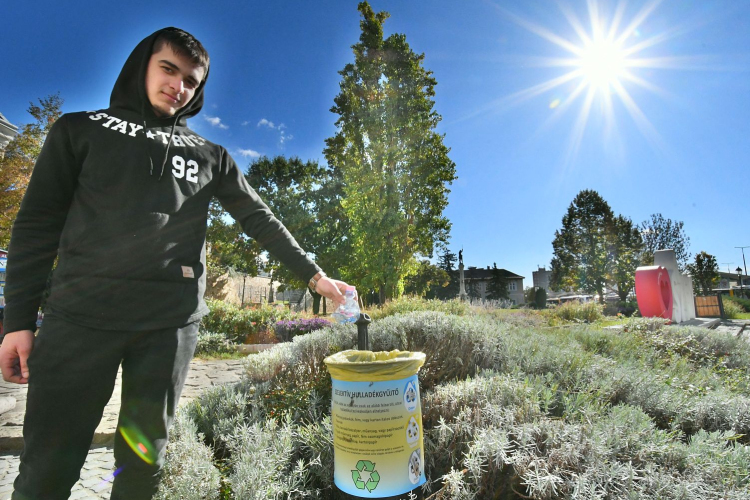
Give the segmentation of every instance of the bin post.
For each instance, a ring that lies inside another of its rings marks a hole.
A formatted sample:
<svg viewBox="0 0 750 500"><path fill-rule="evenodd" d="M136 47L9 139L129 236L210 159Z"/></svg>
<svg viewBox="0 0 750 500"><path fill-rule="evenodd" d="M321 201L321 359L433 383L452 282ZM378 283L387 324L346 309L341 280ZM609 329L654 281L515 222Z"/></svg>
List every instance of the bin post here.
<svg viewBox="0 0 750 500"><path fill-rule="evenodd" d="M360 313L359 317L355 323L358 329L358 350L370 350L369 345L368 326L371 322L371 319L368 314L364 313Z"/></svg>

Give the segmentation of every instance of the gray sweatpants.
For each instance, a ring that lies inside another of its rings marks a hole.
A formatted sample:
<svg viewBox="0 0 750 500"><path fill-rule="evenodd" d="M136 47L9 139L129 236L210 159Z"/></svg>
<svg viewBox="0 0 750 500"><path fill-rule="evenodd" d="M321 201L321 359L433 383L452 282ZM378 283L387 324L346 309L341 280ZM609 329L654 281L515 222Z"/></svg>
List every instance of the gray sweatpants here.
<svg viewBox="0 0 750 500"><path fill-rule="evenodd" d="M198 322L180 327L149 331L114 331L91 329L48 315L44 320L29 360L30 372L24 428L24 448L21 456L19 474L14 483L13 500L48 500L67 499L79 476L104 409L112 394L118 369L122 362L122 390L121 407L114 446L115 470L111 499L124 500L151 499L158 485L160 468L163 464L169 429L186 378L197 340Z"/></svg>

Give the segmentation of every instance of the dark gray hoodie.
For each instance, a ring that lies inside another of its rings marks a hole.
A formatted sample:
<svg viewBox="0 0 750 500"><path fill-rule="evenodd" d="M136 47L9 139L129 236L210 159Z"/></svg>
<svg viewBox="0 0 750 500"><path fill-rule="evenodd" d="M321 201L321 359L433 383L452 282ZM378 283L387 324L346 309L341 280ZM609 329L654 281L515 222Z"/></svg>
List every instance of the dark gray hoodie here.
<svg viewBox="0 0 750 500"><path fill-rule="evenodd" d="M139 43L127 60L113 90L108 110L64 114L52 127L38 159L12 231L8 257L4 331L35 330L36 315L55 256L60 256L45 311L81 325L114 330L141 330L179 326L198 320L208 311L203 298L206 277L205 242L208 204L214 195L246 232L305 282L320 270L252 189L227 151L196 134L186 126L186 119L197 115L202 108L205 77L191 101L176 117L160 118L155 115L146 96L145 74L159 30Z"/></svg>

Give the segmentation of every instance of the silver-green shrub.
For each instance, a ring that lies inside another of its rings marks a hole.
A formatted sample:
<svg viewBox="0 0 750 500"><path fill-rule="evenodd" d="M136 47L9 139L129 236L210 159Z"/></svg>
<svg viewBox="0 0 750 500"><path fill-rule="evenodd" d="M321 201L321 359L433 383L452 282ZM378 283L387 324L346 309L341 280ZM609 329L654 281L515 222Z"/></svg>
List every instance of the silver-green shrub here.
<svg viewBox="0 0 750 500"><path fill-rule="evenodd" d="M674 499L749 498L750 459L745 435L750 435L750 398L735 381L735 375L750 367L750 347L723 335L664 326L661 322L634 321L628 331L612 331L583 326L551 327L538 321L539 316L506 316L490 312L459 316L432 311L387 316L369 326L372 350L421 350L428 356L420 375L422 394L427 484L424 490L435 499L532 498ZM210 390L186 409L205 443L210 444L233 498L332 498L333 448L330 415L330 378L323 360L329 354L356 347L355 325L334 325L248 358L246 378L238 385Z"/></svg>
<svg viewBox="0 0 750 500"><path fill-rule="evenodd" d="M167 448L165 462L162 472L162 480L154 500L215 500L219 498L220 473L214 465L212 450L202 442L202 437L199 433L196 425L187 412L180 410L177 414L173 425L170 431L170 439Z"/></svg>
<svg viewBox="0 0 750 500"><path fill-rule="evenodd" d="M203 331L199 331L194 356L204 356L235 352L234 346L226 337L223 333L218 333Z"/></svg>

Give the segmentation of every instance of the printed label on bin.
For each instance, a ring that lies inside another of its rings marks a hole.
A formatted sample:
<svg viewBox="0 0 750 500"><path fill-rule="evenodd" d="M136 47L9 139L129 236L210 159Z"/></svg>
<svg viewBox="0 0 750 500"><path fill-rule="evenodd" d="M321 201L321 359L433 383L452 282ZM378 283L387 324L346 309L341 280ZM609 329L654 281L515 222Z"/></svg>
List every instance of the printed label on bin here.
<svg viewBox="0 0 750 500"><path fill-rule="evenodd" d="M368 498L380 498L404 494L425 483L422 423L418 379L416 374L406 379L376 382L351 382L332 379L332 413L334 437L335 461L334 482L340 490L354 496Z"/></svg>

